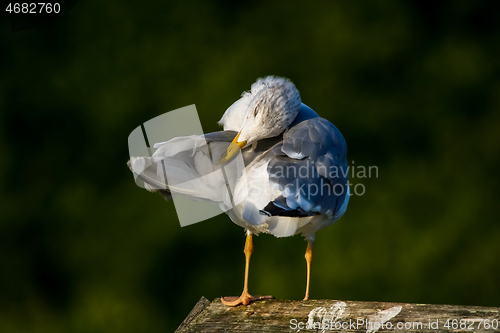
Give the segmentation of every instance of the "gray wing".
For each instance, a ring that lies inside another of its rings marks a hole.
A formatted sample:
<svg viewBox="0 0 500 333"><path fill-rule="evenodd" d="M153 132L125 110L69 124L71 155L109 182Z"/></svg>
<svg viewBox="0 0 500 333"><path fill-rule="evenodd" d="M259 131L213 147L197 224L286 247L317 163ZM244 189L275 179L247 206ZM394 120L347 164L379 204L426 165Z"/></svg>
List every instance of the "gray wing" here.
<svg viewBox="0 0 500 333"><path fill-rule="evenodd" d="M237 133L236 131L227 130L225 131L212 132L204 135L204 136L207 141L207 143L212 142L232 142Z"/></svg>
<svg viewBox="0 0 500 333"><path fill-rule="evenodd" d="M347 162L346 158L347 148L345 140L339 130L331 123L325 119L318 117L301 122L284 133L282 142L275 145L272 150L275 156L270 160L268 167L269 179L272 187L279 189L282 195L262 209L262 213L273 216L295 216L299 217L320 214L325 214L330 217L335 215L340 209L347 193L349 172L347 168Z"/></svg>

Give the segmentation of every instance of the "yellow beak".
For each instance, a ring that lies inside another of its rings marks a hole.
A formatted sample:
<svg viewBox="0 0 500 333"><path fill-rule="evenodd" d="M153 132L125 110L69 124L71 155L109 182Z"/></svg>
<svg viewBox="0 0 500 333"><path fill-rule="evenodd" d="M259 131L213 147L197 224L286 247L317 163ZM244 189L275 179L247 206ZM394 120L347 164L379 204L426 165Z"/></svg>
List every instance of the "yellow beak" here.
<svg viewBox="0 0 500 333"><path fill-rule="evenodd" d="M217 164L219 165L227 161L233 157L235 155L246 145L247 141L238 142L238 139L241 133L242 132L239 132L234 139L230 145L227 150L221 157L221 158Z"/></svg>

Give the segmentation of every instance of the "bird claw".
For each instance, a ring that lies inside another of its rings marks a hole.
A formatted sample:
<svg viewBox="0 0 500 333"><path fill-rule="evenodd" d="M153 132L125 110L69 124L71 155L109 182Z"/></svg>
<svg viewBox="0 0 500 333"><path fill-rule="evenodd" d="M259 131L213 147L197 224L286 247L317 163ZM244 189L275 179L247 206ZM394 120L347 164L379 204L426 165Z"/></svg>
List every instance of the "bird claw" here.
<svg viewBox="0 0 500 333"><path fill-rule="evenodd" d="M253 296L247 293L243 293L240 297L232 296L225 297L221 297L221 301L224 305L228 306L233 307L240 305L240 304L247 305L255 301L269 299L274 299L274 297L270 295L264 296L261 295Z"/></svg>

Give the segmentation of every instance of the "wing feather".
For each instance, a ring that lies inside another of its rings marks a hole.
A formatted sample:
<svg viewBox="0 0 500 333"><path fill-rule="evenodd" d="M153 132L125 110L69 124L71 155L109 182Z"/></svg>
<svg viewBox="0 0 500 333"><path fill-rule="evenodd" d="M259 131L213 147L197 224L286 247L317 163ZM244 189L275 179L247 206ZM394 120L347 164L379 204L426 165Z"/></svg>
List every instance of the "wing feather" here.
<svg viewBox="0 0 500 333"><path fill-rule="evenodd" d="M339 212L347 194L348 188L347 149L345 141L341 133L335 126L325 119L317 117L310 119L304 120L284 133L282 142L272 149L275 153L279 148L282 154L277 154L270 161L268 165L268 172L271 186L277 186L285 200L280 199L274 206L283 207L284 202L290 211L296 211L298 217L305 212L312 215L317 214L326 214L332 218ZM284 214L275 210L271 214Z"/></svg>

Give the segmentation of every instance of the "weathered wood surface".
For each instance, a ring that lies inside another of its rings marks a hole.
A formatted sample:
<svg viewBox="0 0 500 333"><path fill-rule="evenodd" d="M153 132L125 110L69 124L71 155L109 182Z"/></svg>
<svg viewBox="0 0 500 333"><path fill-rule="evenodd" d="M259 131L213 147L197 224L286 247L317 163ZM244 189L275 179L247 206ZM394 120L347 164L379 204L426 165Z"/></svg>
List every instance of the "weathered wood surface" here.
<svg viewBox="0 0 500 333"><path fill-rule="evenodd" d="M183 323L177 329L176 333L193 332L337 332L366 332L370 333L379 332L500 332L500 308L494 307L439 305L372 302L363 302L328 300L293 301L279 300L269 300L251 303L247 306L242 305L232 308L224 306L218 298L211 302L202 297Z"/></svg>

